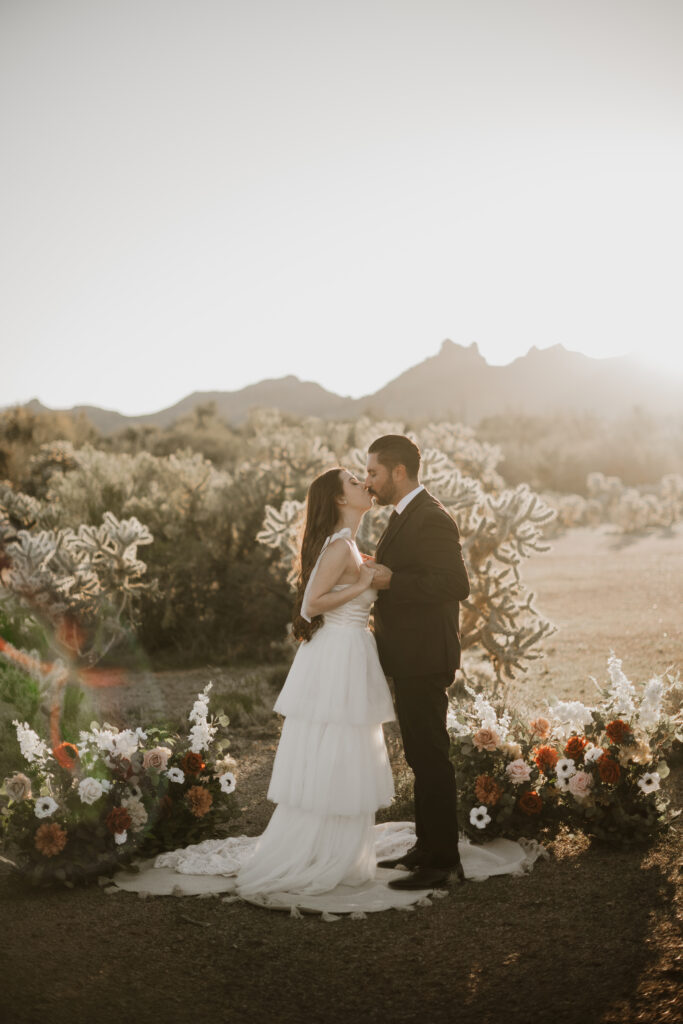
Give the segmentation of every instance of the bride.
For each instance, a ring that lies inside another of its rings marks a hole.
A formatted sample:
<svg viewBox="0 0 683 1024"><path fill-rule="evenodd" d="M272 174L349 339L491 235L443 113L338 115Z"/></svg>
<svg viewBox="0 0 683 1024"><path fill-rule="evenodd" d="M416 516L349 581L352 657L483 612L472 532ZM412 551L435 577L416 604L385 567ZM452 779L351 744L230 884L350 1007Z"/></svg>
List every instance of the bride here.
<svg viewBox="0 0 683 1024"><path fill-rule="evenodd" d="M115 880L118 886L144 892L235 891L240 897L275 908L299 907L317 910L377 910L406 905L425 897L425 891L397 892L386 883L401 876L396 871L377 867L378 857L399 860L416 839L411 823L373 824L376 810L391 804L395 790L383 732L383 723L394 719L393 703L367 620L378 592L372 588L375 567L364 562L354 540L362 517L372 505L372 497L358 479L346 469L335 467L316 477L308 490L293 624L294 636L301 641L284 686L273 708L285 717L267 796L277 806L263 835L212 840L158 856L152 868L131 876L120 873ZM465 873L470 877L520 872L529 865L529 855L516 843L498 838L484 848L459 841ZM168 872L188 881L175 886L162 876ZM190 875L203 876L187 887Z"/></svg>
<svg viewBox="0 0 683 1024"><path fill-rule="evenodd" d="M354 540L362 516L372 506L372 498L357 478L346 469L334 468L313 480L308 493L302 545L299 584L293 624L294 635L302 641L274 710L285 716L267 798L277 804L268 827L258 841L253 856L237 874L237 892L244 896L272 892L321 893L342 884L358 886L375 875L374 811L391 803L395 791L381 724L394 718L391 696L379 663L374 638L367 628L370 609L377 593L370 588L375 570L364 563Z"/></svg>

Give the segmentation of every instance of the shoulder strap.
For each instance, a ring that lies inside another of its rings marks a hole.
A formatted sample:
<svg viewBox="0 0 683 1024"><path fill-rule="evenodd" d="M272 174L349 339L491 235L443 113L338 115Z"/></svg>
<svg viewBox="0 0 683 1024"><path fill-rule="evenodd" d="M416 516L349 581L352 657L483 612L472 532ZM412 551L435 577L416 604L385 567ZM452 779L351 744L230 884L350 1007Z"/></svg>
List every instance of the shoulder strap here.
<svg viewBox="0 0 683 1024"><path fill-rule="evenodd" d="M308 622L312 622L308 613L307 604L311 587L323 555L326 549L334 540L343 538L349 542L353 541L352 540L351 528L343 528L343 529L327 537L322 546L321 550L314 567L308 580L302 601L301 612L301 616Z"/></svg>

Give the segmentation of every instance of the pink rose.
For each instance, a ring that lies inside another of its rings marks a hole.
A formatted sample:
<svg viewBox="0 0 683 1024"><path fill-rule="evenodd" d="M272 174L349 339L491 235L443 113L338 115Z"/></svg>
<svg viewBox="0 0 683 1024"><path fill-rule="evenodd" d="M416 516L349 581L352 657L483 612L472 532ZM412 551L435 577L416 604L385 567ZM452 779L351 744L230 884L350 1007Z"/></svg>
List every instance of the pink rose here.
<svg viewBox="0 0 683 1024"><path fill-rule="evenodd" d="M589 796L593 785L593 779L591 775L583 771L578 771L567 780L567 787L574 797L578 800L584 800Z"/></svg>
<svg viewBox="0 0 683 1024"><path fill-rule="evenodd" d="M488 728L483 727L476 732L473 737L473 744L479 750L495 751L500 743L500 738L496 732Z"/></svg>
<svg viewBox="0 0 683 1024"><path fill-rule="evenodd" d="M505 771L513 785L519 785L530 779L531 771L530 767L523 759L519 758L507 764Z"/></svg>
<svg viewBox="0 0 683 1024"><path fill-rule="evenodd" d="M157 747L144 753L143 762L145 770L161 771L165 770L169 759L172 753L171 749L164 747Z"/></svg>

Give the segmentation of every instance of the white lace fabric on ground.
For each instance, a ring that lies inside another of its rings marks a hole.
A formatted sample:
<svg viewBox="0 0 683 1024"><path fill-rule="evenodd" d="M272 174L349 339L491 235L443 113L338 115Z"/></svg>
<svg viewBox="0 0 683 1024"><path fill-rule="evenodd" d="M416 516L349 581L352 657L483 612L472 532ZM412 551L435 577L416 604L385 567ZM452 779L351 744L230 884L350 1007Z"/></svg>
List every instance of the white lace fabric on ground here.
<svg viewBox="0 0 683 1024"><path fill-rule="evenodd" d="M207 893L238 894L237 879L241 867L248 864L259 838L242 836L218 840L213 840L161 855L135 873L121 870L114 879L116 885L125 890L152 895L198 895ZM401 870L375 869L371 878L357 884L338 884L326 891L315 893L309 885L304 893L274 890L265 894L240 894L246 900L271 909L289 910L293 907L305 912L342 914L367 913L406 907L424 900L432 891L400 891L389 889L387 882L403 876ZM472 881L483 881L495 875L522 875L530 871L539 857L548 855L544 848L534 841L497 839L481 846L463 838L460 843L460 853L466 878ZM372 860L401 856L416 841L412 822L389 822L374 826ZM284 873L285 868L278 850L274 850L274 871Z"/></svg>

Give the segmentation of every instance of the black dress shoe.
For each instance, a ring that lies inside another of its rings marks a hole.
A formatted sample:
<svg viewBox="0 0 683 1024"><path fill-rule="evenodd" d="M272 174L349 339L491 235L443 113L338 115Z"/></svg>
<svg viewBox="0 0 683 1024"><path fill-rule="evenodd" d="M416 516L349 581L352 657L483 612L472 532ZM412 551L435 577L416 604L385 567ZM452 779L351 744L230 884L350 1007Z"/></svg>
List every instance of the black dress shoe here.
<svg viewBox="0 0 683 1024"><path fill-rule="evenodd" d="M425 890L433 888L448 881L449 874L448 870L428 867L421 867L407 875L405 878L396 879L387 883L389 887L396 890Z"/></svg>
<svg viewBox="0 0 683 1024"><path fill-rule="evenodd" d="M419 851L413 849L399 857L381 860L377 862L377 867L382 868L388 868L393 869L400 865L412 870L420 866L422 863L421 855Z"/></svg>

